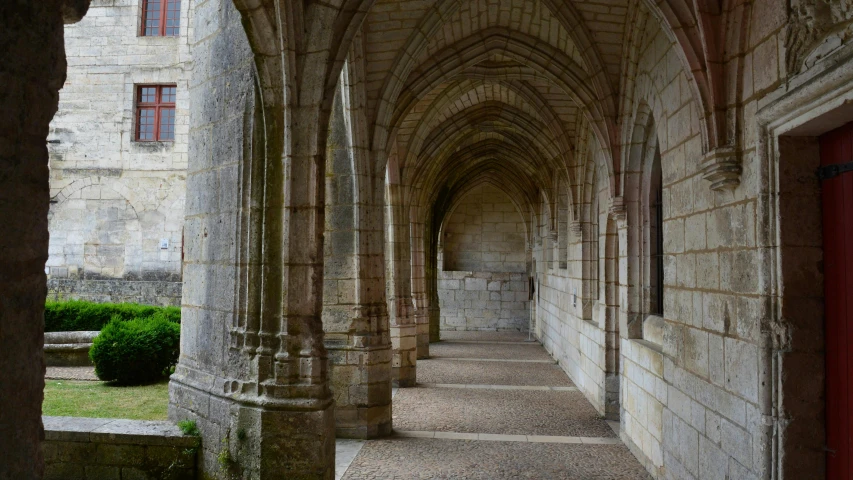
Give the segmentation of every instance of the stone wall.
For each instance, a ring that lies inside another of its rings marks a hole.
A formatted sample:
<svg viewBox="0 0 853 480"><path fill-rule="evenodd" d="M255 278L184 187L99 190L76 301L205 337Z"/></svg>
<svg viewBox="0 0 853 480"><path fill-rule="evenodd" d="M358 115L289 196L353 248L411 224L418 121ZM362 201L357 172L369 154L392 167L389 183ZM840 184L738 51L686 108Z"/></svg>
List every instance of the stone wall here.
<svg viewBox="0 0 853 480"><path fill-rule="evenodd" d="M525 227L524 222L516 207L505 193L490 185L483 185L474 188L463 197L455 207L444 225L442 233L443 249L443 270L448 271L501 272L526 272L526 256Z"/></svg>
<svg viewBox="0 0 853 480"><path fill-rule="evenodd" d="M536 329L541 341L601 413L608 412L608 393L616 389L622 439L656 478L687 479L710 478L760 478L766 467L768 434L762 420L761 387L762 358L760 324L768 314L759 295L767 287L760 253L759 194L759 158L746 154L740 186L727 191L715 191L698 166L703 150L699 105L692 96L683 94L691 83L670 37L652 21L636 32L636 65L626 111L631 120L645 111L652 121L628 128L650 128L661 153L664 212L664 334L652 336L644 327L642 261L632 255L630 225L643 172L631 159L634 145L627 149L622 197L612 198L614 186L598 182L609 173L599 170L587 185L594 185L600 206L593 215L574 218L582 237L569 241L567 272L546 268L537 273ZM746 97L759 98L778 84L780 17L772 16L749 31L748 63L743 79ZM590 222L597 222L600 234L598 251L584 247ZM533 252L537 265L550 264L549 240ZM593 260L602 279L597 290L587 284L598 279L583 266ZM748 152L757 143L755 128L743 130ZM747 123L754 122L755 105L747 109ZM610 327L615 325L618 342L609 341ZM617 386L608 381L612 371L618 376ZM613 241L611 254L604 246Z"/></svg>
<svg viewBox="0 0 853 480"><path fill-rule="evenodd" d="M182 2L180 35L174 37L140 36L140 0L95 0L85 20L65 28L65 43L68 59L68 75L48 138L51 170L50 253L45 270L49 279L63 281L51 284L51 293L71 294L71 298L96 299L118 298L157 304L176 304L175 298L160 298L148 292L163 289L163 285L149 286L145 282L181 282L183 215L186 185L188 117L189 94L187 86L191 65L188 42L189 22L194 2ZM176 84L175 141L153 142L136 142L136 86L142 84ZM123 291L116 295L104 295L105 284L89 280L112 281L110 289Z"/></svg>
<svg viewBox="0 0 853 480"><path fill-rule="evenodd" d="M182 282L156 281L135 281L119 279L104 279L94 280L84 279L50 278L48 282L48 300L63 300L76 299L104 303L135 303L162 306L180 306L181 302L182 288Z"/></svg>
<svg viewBox="0 0 853 480"><path fill-rule="evenodd" d="M58 480L137 479L141 480L196 479L196 458L201 439L193 436L184 436L177 426L170 422L46 416L43 420L45 427L45 438L42 447L45 458L45 480Z"/></svg>
<svg viewBox="0 0 853 480"><path fill-rule="evenodd" d="M442 229L442 244L438 263L444 267L438 273L438 294L441 312L440 328L444 330L510 330L527 331L529 322L528 299L529 295L526 260L525 224L517 208L506 194L494 186L486 184L474 187L461 198L453 208Z"/></svg>
<svg viewBox="0 0 853 480"><path fill-rule="evenodd" d="M441 271L439 275L438 283L441 314L441 329L454 331L471 330L502 330L527 331L529 326L529 292L527 275L523 273L503 273L452 271Z"/></svg>

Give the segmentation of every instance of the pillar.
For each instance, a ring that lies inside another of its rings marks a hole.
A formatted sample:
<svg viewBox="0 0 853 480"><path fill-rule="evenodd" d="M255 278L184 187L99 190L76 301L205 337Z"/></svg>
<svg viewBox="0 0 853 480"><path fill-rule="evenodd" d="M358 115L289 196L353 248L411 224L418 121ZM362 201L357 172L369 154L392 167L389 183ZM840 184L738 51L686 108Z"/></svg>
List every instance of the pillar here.
<svg viewBox="0 0 853 480"><path fill-rule="evenodd" d="M354 147L353 131L347 127L362 112L349 109L347 75L346 69L335 97L331 119L326 160L326 219L325 223L323 311L324 342L329 354L331 387L335 400L336 437L367 439L391 434L391 348L387 307L385 300L383 262L384 236L382 177L375 179L361 152ZM351 115L350 122L344 116Z"/></svg>
<svg viewBox="0 0 853 480"><path fill-rule="evenodd" d="M430 321L429 312L430 304L426 286L424 249L423 244L423 237L424 227L422 223L411 222L411 249L412 259L411 263L412 273L412 289L413 303L415 308L414 313L417 335L417 359L423 359L429 358L430 329Z"/></svg>
<svg viewBox="0 0 853 480"><path fill-rule="evenodd" d="M44 327L43 312L47 292L44 268L48 255L49 178L47 140L50 122L58 107L58 92L65 80L66 66L62 24L78 21L88 11L88 0L0 2L0 59L0 173L0 234L0 332L0 453L0 479L30 479L43 477L44 464L41 445L43 430L41 418L45 367L43 349Z"/></svg>
<svg viewBox="0 0 853 480"><path fill-rule="evenodd" d="M386 267L388 300L392 347L392 377L395 385L399 387L413 387L416 383L417 331L414 315L414 305L411 294L411 267L409 225L402 206L401 189L399 185L393 183L388 186L388 209L386 222L387 228Z"/></svg>
<svg viewBox="0 0 853 480"><path fill-rule="evenodd" d="M281 66L283 55L256 56L250 47L241 19L231 0L205 0L196 5L196 17L208 19L206 35L199 36L192 47L195 66L190 84L191 105L185 236L184 279L180 359L170 383L170 420L195 420L202 434L201 475L205 478L273 479L334 479L334 401L329 387L327 352L323 344L322 307L325 149L325 135L328 118L322 111L320 97L306 93L304 104L288 103L286 92L292 65ZM316 76L318 59L305 55L305 68Z"/></svg>

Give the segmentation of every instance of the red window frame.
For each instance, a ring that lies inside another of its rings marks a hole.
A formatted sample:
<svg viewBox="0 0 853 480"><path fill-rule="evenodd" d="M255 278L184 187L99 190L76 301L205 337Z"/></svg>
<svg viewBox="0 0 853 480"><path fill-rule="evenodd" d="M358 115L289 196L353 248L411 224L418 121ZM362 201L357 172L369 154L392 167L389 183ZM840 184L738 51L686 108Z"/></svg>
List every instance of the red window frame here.
<svg viewBox="0 0 853 480"><path fill-rule="evenodd" d="M174 141L176 84L149 85L137 85L135 89L135 132L134 139L138 142L169 142ZM163 126L170 127L164 130ZM147 127L151 127L150 131Z"/></svg>
<svg viewBox="0 0 853 480"><path fill-rule="evenodd" d="M180 32L180 14L181 0L142 0L141 19L139 36L178 36Z"/></svg>

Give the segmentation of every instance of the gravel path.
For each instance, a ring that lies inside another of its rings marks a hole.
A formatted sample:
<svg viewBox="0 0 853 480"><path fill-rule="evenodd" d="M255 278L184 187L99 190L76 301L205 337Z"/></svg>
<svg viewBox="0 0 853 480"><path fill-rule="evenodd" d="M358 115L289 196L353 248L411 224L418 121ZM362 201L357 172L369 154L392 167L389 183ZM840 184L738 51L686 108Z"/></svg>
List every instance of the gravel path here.
<svg viewBox="0 0 853 480"><path fill-rule="evenodd" d="M94 367L47 367L45 377L46 379L67 380L82 380L99 381L94 371Z"/></svg>

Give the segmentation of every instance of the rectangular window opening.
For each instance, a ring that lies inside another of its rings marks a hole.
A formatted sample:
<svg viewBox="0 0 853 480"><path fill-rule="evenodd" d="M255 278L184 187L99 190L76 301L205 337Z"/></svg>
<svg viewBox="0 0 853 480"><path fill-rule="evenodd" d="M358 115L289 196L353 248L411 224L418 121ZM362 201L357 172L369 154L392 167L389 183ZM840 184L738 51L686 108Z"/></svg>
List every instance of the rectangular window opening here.
<svg viewBox="0 0 853 480"><path fill-rule="evenodd" d="M176 85L138 85L136 89L136 131L135 140L140 142L173 141L175 136L175 115Z"/></svg>
<svg viewBox="0 0 853 480"><path fill-rule="evenodd" d="M654 204L652 205L653 211L651 212L654 217L654 253L651 259L653 263L654 275L653 304L651 313L662 316L664 312L664 276L663 233L663 202L662 187L658 186L656 191Z"/></svg>
<svg viewBox="0 0 853 480"><path fill-rule="evenodd" d="M180 14L181 0L143 0L142 7L142 15L140 33L141 36L178 36L180 32Z"/></svg>

